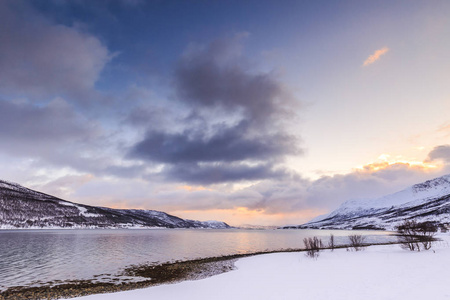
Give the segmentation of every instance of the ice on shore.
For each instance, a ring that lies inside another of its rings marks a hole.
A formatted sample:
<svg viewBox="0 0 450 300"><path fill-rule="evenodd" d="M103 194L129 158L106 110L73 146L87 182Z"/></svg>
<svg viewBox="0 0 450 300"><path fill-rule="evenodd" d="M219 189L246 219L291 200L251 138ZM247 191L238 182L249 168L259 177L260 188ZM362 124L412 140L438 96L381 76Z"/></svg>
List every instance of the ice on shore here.
<svg viewBox="0 0 450 300"><path fill-rule="evenodd" d="M245 299L296 299L332 300L391 299L450 299L449 279L450 275L450 234L440 236L443 242L437 242L431 251L413 252L403 250L397 245L367 247L365 251L355 252L342 249L333 251L323 250L317 260L306 257L304 253L282 253L262 255L239 259L236 263L237 270L200 280L177 283L118 293L88 296L75 299L93 300L152 299L164 300L175 299L216 300Z"/></svg>

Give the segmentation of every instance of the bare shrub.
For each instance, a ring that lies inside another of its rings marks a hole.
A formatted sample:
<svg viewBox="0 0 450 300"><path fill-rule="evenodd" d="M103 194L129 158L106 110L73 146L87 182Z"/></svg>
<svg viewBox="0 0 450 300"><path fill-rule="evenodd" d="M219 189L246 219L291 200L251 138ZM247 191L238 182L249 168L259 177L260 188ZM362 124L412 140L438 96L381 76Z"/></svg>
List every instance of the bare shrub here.
<svg viewBox="0 0 450 300"><path fill-rule="evenodd" d="M319 252L323 247L323 245L322 240L315 236L312 238L304 238L303 241L305 245L306 250L306 256L313 258L317 258L319 256Z"/></svg>
<svg viewBox="0 0 450 300"><path fill-rule="evenodd" d="M398 239L401 244L402 248L407 250L414 251L427 250L431 249L434 236L439 228L431 222L425 222L419 223L414 220L406 220L396 228L399 234Z"/></svg>
<svg viewBox="0 0 450 300"><path fill-rule="evenodd" d="M357 234L353 235L348 236L348 237L350 241L350 245L355 251L359 251L364 250L365 246L364 245L365 237L361 235L355 235Z"/></svg>
<svg viewBox="0 0 450 300"><path fill-rule="evenodd" d="M335 242L334 235L332 234L330 234L330 238L328 244L328 246L331 250L332 252L335 248Z"/></svg>
<svg viewBox="0 0 450 300"><path fill-rule="evenodd" d="M438 227L434 224L430 222L424 222L418 224L419 229L420 239L423 249L427 250L431 249L432 245L433 240L434 242L434 237L437 231L438 231Z"/></svg>

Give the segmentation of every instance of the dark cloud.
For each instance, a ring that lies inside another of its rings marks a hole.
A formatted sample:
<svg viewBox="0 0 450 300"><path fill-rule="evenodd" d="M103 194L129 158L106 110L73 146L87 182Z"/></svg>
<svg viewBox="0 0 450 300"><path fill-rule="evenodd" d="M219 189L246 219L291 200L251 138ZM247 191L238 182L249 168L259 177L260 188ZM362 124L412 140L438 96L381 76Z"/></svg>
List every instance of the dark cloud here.
<svg viewBox="0 0 450 300"><path fill-rule="evenodd" d="M64 96L80 102L84 101L93 88L103 68L112 56L104 45L95 37L76 28L53 24L34 11L23 2L7 1L1 0L0 5L0 92L8 95L43 99L47 97Z"/></svg>
<svg viewBox="0 0 450 300"><path fill-rule="evenodd" d="M439 145L441 146L437 146L429 153L428 158L430 161L441 160L447 163L450 163L450 145Z"/></svg>
<svg viewBox="0 0 450 300"><path fill-rule="evenodd" d="M207 108L218 107L228 112L235 112L243 109L244 116L254 124L262 125L279 122L282 115L288 115L296 104L283 85L274 78L274 74L253 72L244 68L241 61L237 61L231 58L228 50L236 41L219 40L211 44L207 49L195 51L185 55L180 62L176 72L176 79L175 83L179 99L197 108Z"/></svg>
<svg viewBox="0 0 450 300"><path fill-rule="evenodd" d="M283 169L276 169L272 164L259 164L255 166L251 166L243 164L231 164L227 163L209 164L203 165L194 163L192 164L175 164L168 167L161 173L170 180L186 182L203 185L241 181L244 180L258 180L270 178L275 178L280 179L287 176L287 172Z"/></svg>
<svg viewBox="0 0 450 300"><path fill-rule="evenodd" d="M132 155L142 158L168 164L199 162L232 162L248 160L250 161L271 160L289 154L294 154L296 150L295 137L281 133L271 134L265 133L253 137L248 134L250 125L247 121L243 121L233 127L223 127L216 130L212 136L208 137L206 132L188 131L173 134L160 132L148 132L144 140L137 144L133 150Z"/></svg>
<svg viewBox="0 0 450 300"><path fill-rule="evenodd" d="M188 109L188 115L178 126L184 129L177 131L149 129L143 139L134 145L129 153L129 157L165 164L166 175L172 179L199 184L205 184L245 180L254 180L284 176L284 172L274 171L272 163L281 161L288 155L301 153L296 137L287 133L284 126L294 117L292 110L297 104L283 85L277 81L274 74L255 72L245 67L236 57L236 40L222 40L211 43L208 47L195 47L185 54L179 63L175 73L175 83L177 99L182 106ZM138 120L142 120L141 113ZM252 166L248 167L250 161Z"/></svg>

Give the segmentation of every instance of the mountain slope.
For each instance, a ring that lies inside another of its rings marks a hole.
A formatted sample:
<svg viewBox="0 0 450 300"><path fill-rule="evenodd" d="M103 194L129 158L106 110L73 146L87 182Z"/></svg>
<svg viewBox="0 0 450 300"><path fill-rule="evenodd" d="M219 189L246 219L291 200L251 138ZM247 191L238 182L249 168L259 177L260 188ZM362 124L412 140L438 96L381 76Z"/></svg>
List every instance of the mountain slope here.
<svg viewBox="0 0 450 300"><path fill-rule="evenodd" d="M230 226L223 222L213 221L208 221L204 222L191 220L185 220L160 211L129 209L115 209L91 206L79 204L67 201L23 187L17 184L0 180L0 228L112 228L148 228L153 227L176 228L229 228Z"/></svg>
<svg viewBox="0 0 450 300"><path fill-rule="evenodd" d="M392 230L406 219L414 219L420 222L427 221L435 222L441 224L446 224L450 223L450 175L446 175L441 177L418 184L412 186L396 193L392 194L376 199L371 199L351 200L344 203L337 209L328 215L313 220L305 224L297 226L289 226L289 228L310 228L333 229L385 229Z"/></svg>

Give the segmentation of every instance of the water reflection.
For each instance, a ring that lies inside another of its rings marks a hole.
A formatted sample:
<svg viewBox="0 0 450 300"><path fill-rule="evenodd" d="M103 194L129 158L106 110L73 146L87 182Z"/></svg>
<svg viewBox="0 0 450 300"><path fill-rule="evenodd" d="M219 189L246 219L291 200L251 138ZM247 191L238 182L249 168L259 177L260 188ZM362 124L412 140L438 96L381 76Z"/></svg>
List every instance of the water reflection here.
<svg viewBox="0 0 450 300"><path fill-rule="evenodd" d="M177 230L156 229L154 230L0 230L0 289L15 286L38 285L49 281L62 280L90 279L99 274L115 274L127 266L134 264L192 259L196 258L248 253L269 250L276 250L303 247L303 237L321 236L325 242L332 232L337 244L347 243L347 235L359 233L366 235L367 242L384 242L393 239L385 232L373 232L301 230Z"/></svg>

